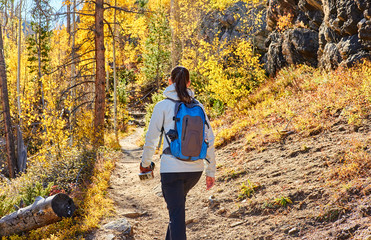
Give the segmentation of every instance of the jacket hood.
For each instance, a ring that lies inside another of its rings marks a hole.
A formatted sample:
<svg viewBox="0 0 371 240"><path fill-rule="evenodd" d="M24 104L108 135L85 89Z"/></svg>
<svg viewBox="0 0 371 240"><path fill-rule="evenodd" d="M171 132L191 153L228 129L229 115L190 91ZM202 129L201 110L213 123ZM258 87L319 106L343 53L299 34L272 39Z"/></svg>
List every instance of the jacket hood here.
<svg viewBox="0 0 371 240"><path fill-rule="evenodd" d="M176 91L175 87L175 83L173 84L172 84L165 89L163 93L166 98L168 98L178 101L179 99L179 98ZM194 92L192 90L188 89L187 88L188 92L193 99L194 97Z"/></svg>

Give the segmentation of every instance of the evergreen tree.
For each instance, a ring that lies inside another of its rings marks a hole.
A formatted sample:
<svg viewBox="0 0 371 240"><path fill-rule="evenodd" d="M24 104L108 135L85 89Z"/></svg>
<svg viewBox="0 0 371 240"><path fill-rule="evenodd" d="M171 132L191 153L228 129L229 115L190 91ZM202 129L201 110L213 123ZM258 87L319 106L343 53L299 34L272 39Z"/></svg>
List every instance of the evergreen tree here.
<svg viewBox="0 0 371 240"><path fill-rule="evenodd" d="M143 56L144 59L143 64L144 65L142 69L146 78L147 82L155 81L156 87L158 89L160 84L160 80L164 78L165 75L169 73L171 66L171 48L169 47L171 42L171 33L168 19L166 10L162 5L154 12L149 16L148 27L148 37L145 43L145 52Z"/></svg>
<svg viewBox="0 0 371 240"><path fill-rule="evenodd" d="M27 42L28 46L27 48L29 57L28 58L29 64L28 66L32 74L36 72L39 80L45 73L47 73L50 60L49 56L50 50L50 41L52 34L51 23L52 9L47 0L34 0L32 9L31 18L31 22L32 34L27 38Z"/></svg>
<svg viewBox="0 0 371 240"><path fill-rule="evenodd" d="M52 9L47 0L33 0L33 3L31 15L31 26L32 34L27 38L28 62L28 66L31 75L37 82L37 89L35 89L35 95L36 102L34 102L35 106L39 113L38 119L36 118L37 131L44 132L46 131L46 127L39 124L43 118L45 121L44 109L45 111L45 96L42 76L48 73L50 66L50 54L51 50L50 46L52 34L51 21ZM36 150L42 145L42 139L35 137L32 141L33 143L30 150ZM39 137L39 134L35 135Z"/></svg>

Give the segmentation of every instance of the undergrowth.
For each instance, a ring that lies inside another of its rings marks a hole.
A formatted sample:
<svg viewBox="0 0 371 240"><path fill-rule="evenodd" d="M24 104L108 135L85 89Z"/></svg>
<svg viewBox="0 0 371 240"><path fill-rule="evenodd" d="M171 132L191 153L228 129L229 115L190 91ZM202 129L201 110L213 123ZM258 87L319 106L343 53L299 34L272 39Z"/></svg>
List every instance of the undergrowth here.
<svg viewBox="0 0 371 240"><path fill-rule="evenodd" d="M239 102L239 109L228 109L224 115L212 122L216 137L216 147L222 147L238 139L239 146L247 152L253 150L258 151L264 151L269 143L279 142L283 143L287 137L293 134L297 137L308 138L322 133L339 124L346 124L355 131L362 128L367 127L367 123L371 117L371 62L365 62L349 69L340 68L330 72L305 66L290 67L281 70L275 78L268 80L253 93ZM340 142L343 147L341 152L327 164L329 168L328 172L324 172L324 179L330 192L329 201L326 205L320 207L315 219L319 221L334 221L349 211L350 202L359 197L371 195L370 181L371 171L371 136L365 141L354 139L345 139ZM268 200L262 204L262 209L275 209L293 204L293 200L285 196L281 196L272 200ZM254 188L250 185L241 185L240 199L247 198L254 193ZM226 170L225 178L235 176ZM300 151L307 152L308 148L304 145Z"/></svg>
<svg viewBox="0 0 371 240"><path fill-rule="evenodd" d="M73 200L77 208L72 218L65 218L61 221L32 231L24 235L16 235L8 237L3 237L2 240L31 239L83 239L88 232L99 226L100 220L104 217L110 216L113 212L113 203L111 199L107 197L107 191L109 184L110 175L114 168L117 157L115 151L101 149L97 154L92 166L89 176L84 178L77 184L73 184L69 190L69 195ZM32 203L35 197L41 195L45 197L60 192L65 192L65 189L57 189L55 185L50 184L44 189L40 183L25 185L26 177L29 179L29 176L25 175L16 179L12 184L7 186L0 195L1 202L0 205L0 212L1 216L10 213L14 210L11 204L18 204L21 198L28 201L26 205L30 202ZM3 194L10 193L12 188L15 194ZM17 186L22 186L18 191Z"/></svg>
<svg viewBox="0 0 371 240"><path fill-rule="evenodd" d="M229 109L225 115L213 122L213 127L217 134L215 143L218 148L236 139L246 138L247 145L246 149L256 148L271 142L276 142L285 138L287 131L297 133L304 137L318 134L328 128L340 117L355 126L363 125L371 110L371 63L367 62L350 69L339 69L328 72L303 65L295 67L291 66L280 71L275 79L269 80L256 91L239 102L239 110Z"/></svg>

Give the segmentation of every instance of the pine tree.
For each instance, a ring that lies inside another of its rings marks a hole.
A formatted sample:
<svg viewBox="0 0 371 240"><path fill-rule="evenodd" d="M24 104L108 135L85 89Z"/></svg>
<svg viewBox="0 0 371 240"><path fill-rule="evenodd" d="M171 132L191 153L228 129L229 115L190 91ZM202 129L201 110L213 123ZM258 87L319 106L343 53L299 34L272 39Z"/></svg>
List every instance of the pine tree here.
<svg viewBox="0 0 371 240"><path fill-rule="evenodd" d="M149 30L147 39L145 45L144 62L143 71L148 82L155 80L156 87L158 90L160 81L170 70L171 66L171 57L170 59L171 51L169 48L171 40L171 33L167 17L167 13L165 8L161 6L154 12L149 16L148 23Z"/></svg>

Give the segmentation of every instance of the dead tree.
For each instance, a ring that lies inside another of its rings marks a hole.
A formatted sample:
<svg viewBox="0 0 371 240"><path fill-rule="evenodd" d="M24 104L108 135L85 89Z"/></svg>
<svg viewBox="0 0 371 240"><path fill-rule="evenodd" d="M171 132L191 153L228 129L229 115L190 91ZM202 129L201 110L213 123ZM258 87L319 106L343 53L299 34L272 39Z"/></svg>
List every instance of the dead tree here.
<svg viewBox="0 0 371 240"><path fill-rule="evenodd" d="M62 217L71 217L75 209L75 206L73 201L68 195L60 193L49 197L45 199L41 197L37 197L34 203L11 214L7 215L0 219L0 237L4 236L8 236L19 233L28 231L48 225L62 220Z"/></svg>
<svg viewBox="0 0 371 240"><path fill-rule="evenodd" d="M7 84L7 80L6 69L3 46L2 30L0 25L0 97L2 104L5 126L6 147L8 162L9 175L12 179L16 176L17 170L17 162L15 152L14 138L12 128L10 110L8 93Z"/></svg>
<svg viewBox="0 0 371 240"><path fill-rule="evenodd" d="M95 134L94 145L98 147L104 145L104 126L105 104L105 58L104 35L104 25L103 20L104 10L103 6L104 0L97 0L95 4L95 44L96 56L95 54L96 62L96 73L95 90L96 94L95 99L95 113L94 128Z"/></svg>

